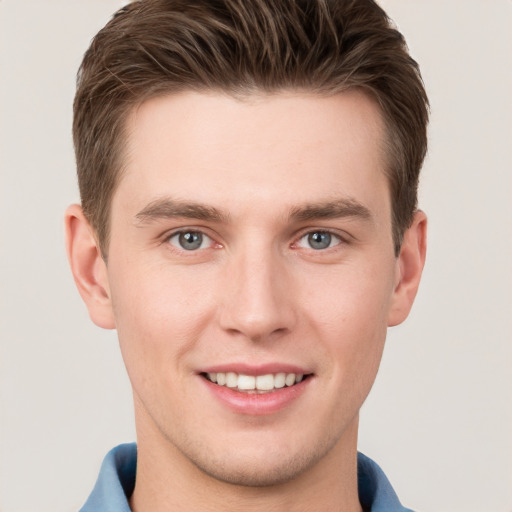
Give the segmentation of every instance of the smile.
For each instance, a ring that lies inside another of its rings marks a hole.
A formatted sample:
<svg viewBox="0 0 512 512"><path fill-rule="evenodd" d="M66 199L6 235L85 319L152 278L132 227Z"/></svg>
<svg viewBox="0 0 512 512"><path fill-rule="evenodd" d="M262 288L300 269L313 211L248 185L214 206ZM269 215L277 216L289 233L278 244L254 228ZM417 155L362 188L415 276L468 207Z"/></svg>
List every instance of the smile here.
<svg viewBox="0 0 512 512"><path fill-rule="evenodd" d="M281 372L273 374L272 373L261 375L252 375L238 374L234 372L224 372L210 373L211 372L202 374L207 380L220 386L224 386L240 392L259 394L272 392L285 387L291 387L301 382L307 375L292 373L287 373Z"/></svg>

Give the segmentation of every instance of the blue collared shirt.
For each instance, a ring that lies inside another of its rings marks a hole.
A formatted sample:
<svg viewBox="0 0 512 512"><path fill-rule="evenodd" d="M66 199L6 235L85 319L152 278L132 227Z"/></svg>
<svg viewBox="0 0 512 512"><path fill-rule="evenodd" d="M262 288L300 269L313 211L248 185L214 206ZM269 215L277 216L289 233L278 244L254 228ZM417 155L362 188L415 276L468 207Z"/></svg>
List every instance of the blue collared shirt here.
<svg viewBox="0 0 512 512"><path fill-rule="evenodd" d="M103 461L97 481L91 494L80 512L131 512L128 500L133 491L135 483L137 456L137 450L136 443L120 445L109 452ZM400 502L390 483L379 466L365 455L358 453L358 480L359 500L365 512L412 512L411 510L403 507Z"/></svg>

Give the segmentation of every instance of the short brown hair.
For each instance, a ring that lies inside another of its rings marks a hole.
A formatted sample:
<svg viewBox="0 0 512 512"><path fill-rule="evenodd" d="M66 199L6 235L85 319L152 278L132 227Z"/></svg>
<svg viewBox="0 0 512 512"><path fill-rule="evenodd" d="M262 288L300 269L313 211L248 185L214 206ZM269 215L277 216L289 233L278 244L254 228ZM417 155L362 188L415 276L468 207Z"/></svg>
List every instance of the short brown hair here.
<svg viewBox="0 0 512 512"><path fill-rule="evenodd" d="M417 206L417 191L419 172L427 149L428 102L417 64L408 53L404 38L394 27L384 11L372 0L141 0L132 2L117 12L104 28L96 35L85 55L78 74L74 110L73 132L79 184L83 210L96 232L104 255L108 247L110 203L121 174L126 120L130 112L148 98L185 90L220 90L236 96L258 91L268 93L284 90L301 90L323 94L333 94L356 88L366 91L378 102L387 128L388 174L392 204L393 237L396 255L399 251L404 232L409 226Z"/></svg>

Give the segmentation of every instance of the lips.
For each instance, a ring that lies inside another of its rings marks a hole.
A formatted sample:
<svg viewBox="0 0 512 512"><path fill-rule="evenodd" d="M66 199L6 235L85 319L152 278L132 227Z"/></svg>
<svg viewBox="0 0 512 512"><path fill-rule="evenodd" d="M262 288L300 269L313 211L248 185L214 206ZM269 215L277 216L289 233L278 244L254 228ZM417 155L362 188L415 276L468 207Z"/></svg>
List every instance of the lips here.
<svg viewBox="0 0 512 512"><path fill-rule="evenodd" d="M276 413L290 406L303 394L313 380L313 374L302 368L289 365L272 364L256 367L243 365L231 366L222 366L211 368L199 374L207 388L218 401L232 411L244 415L267 415Z"/></svg>

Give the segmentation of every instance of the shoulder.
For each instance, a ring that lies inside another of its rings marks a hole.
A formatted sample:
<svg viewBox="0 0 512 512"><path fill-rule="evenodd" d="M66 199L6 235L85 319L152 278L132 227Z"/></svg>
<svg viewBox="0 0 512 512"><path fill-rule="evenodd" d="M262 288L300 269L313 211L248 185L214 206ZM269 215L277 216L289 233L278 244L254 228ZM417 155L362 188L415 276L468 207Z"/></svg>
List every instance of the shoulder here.
<svg viewBox="0 0 512 512"><path fill-rule="evenodd" d="M104 458L97 481L88 499L80 512L131 512L128 501L133 491L135 483L137 458L137 448L135 443L120 445L111 450Z"/></svg>
<svg viewBox="0 0 512 512"><path fill-rule="evenodd" d="M358 480L359 500L365 512L411 512L413 511L402 506L397 496L388 479L378 464L368 457L358 452Z"/></svg>

